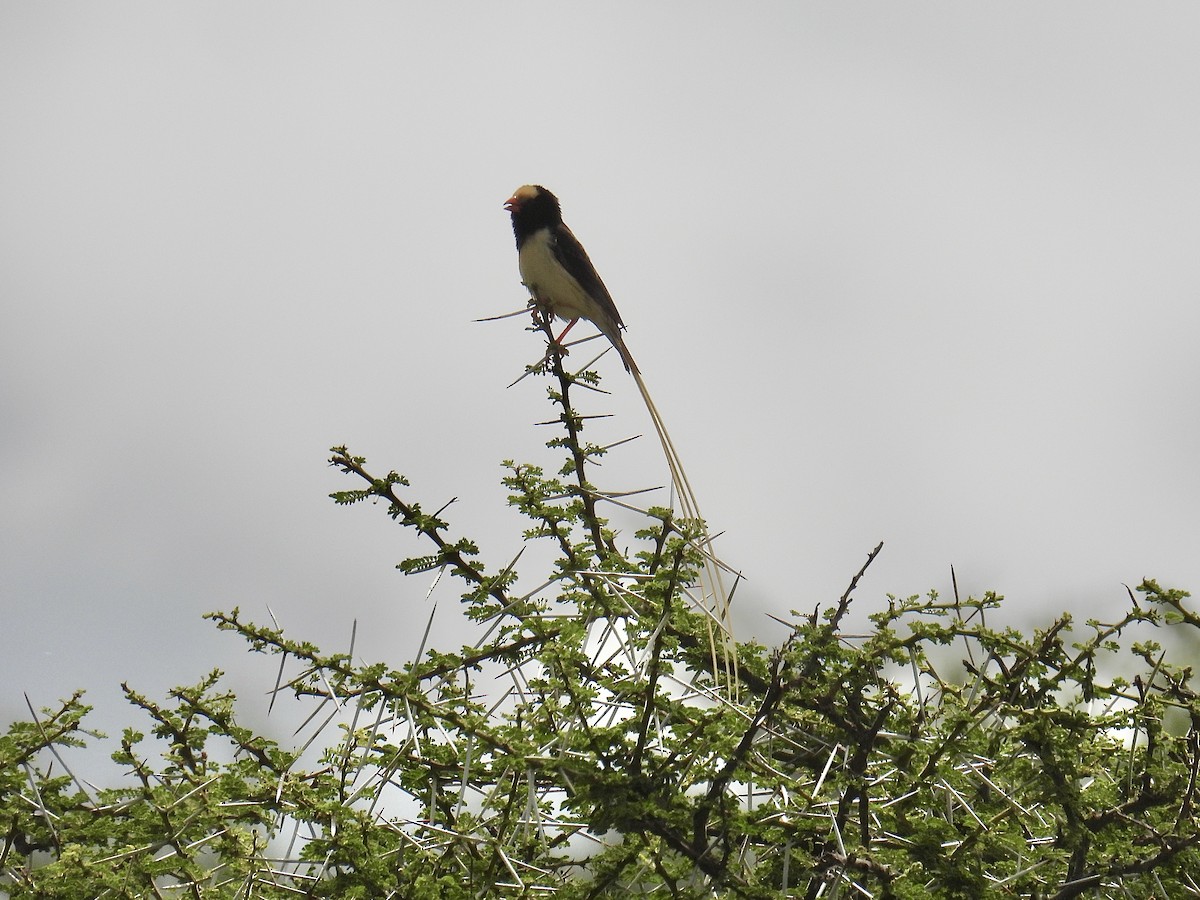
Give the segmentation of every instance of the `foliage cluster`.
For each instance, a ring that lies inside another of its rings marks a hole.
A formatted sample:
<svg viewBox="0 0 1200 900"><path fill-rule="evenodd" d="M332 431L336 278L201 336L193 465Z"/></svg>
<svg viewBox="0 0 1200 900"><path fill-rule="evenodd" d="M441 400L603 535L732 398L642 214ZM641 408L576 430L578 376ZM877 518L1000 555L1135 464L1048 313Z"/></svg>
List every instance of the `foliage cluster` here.
<svg viewBox="0 0 1200 900"><path fill-rule="evenodd" d="M1001 598L890 597L865 636L844 633L853 592L878 547L841 597L810 613L792 612L790 636L777 648L730 640L696 589L701 527L661 507L644 510L644 526L631 538L613 532L602 511L620 501L588 480L605 447L587 443L570 394L597 385L594 373L570 374L551 356L562 470L506 463L511 503L530 520L526 538L556 548L555 570L518 591L519 560L489 571L472 540L454 537L441 512L427 513L402 475L372 475L363 459L336 447L330 462L359 485L333 496L342 505L372 500L429 544L429 553L400 563L406 573L438 571L461 579L463 611L479 630L479 640L454 650L426 650L406 664L364 663L245 620L238 610L211 615L215 623L280 661L278 690L313 706L304 745L286 749L241 724L218 671L160 702L125 689L150 722L148 732L126 729L114 758L129 776L120 787L96 789L72 776L67 760L87 738L81 694L11 727L0 741L0 892L14 898L137 897L596 898L644 895L678 898L1165 897L1200 896L1200 832L1195 813L1200 751L1200 707L1189 668L1171 663L1152 635L1200 628L1185 593L1144 581L1123 617L1076 627L1066 615L1030 635L987 624Z"/></svg>

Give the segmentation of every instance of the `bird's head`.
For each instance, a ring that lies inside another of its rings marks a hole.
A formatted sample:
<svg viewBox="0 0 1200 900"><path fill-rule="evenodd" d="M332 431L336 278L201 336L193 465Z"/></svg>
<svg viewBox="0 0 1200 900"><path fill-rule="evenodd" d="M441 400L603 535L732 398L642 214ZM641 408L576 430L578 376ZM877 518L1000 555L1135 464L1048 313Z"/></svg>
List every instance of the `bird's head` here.
<svg viewBox="0 0 1200 900"><path fill-rule="evenodd" d="M561 214L559 202L555 195L540 185L523 185L517 189L505 203L504 208L511 213L515 227L519 222L525 230L531 232L541 227L558 225L561 221Z"/></svg>

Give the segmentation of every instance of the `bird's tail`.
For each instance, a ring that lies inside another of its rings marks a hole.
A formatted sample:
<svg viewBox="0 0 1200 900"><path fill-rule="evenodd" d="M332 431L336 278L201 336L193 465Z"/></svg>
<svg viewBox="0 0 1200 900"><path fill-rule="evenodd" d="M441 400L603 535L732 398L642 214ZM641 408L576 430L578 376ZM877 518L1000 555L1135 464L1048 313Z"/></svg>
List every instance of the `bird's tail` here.
<svg viewBox="0 0 1200 900"><path fill-rule="evenodd" d="M638 368L625 348L623 340L613 341L627 367L633 376L651 419L663 450L671 475L675 493L683 516L700 524L702 531L694 544L704 558L699 587L701 591L700 604L709 624L710 651L713 657L714 674L723 671L732 695L736 696L737 674L734 633L730 608L731 593L725 588L724 567L712 547L712 540L681 461L662 418L655 405Z"/></svg>
<svg viewBox="0 0 1200 900"><path fill-rule="evenodd" d="M636 376L640 376L640 370L628 349L623 339L620 326L607 322L597 322L596 326L609 340L620 356L626 371ZM647 396L642 388L643 398Z"/></svg>

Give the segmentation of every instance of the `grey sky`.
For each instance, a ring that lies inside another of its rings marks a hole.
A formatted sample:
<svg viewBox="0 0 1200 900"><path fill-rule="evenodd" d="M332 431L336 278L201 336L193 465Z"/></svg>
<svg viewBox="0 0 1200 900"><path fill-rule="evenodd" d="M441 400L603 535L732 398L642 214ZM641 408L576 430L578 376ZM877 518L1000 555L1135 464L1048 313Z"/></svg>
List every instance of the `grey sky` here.
<svg viewBox="0 0 1200 900"><path fill-rule="evenodd" d="M265 691L274 672L198 617L236 604L261 621L268 605L295 636L342 647L357 617L362 655L402 663L420 639L428 581L403 579L391 566L417 547L376 508L336 509L325 495L350 483L324 466L327 446L345 442L379 470L400 469L430 506L458 496L450 518L477 538L494 567L515 553L517 520L503 506L501 458L542 459L543 384L504 388L541 349L519 322L471 324L524 303L503 199L525 181L553 189L629 324L628 342L667 421L727 560L745 570L740 626L769 640L778 633L764 616L831 601L879 539L888 546L859 591L864 608L890 594L948 591L952 563L964 591L1005 593L1015 617L1114 610L1143 575L1198 590L1200 247L1200 9L1191 4L424 4L289 4L4 4L0 9L0 597L0 710L7 718L82 686L119 723L116 683L126 678L150 693L197 680L212 665L234 670L236 686ZM633 385L611 354L602 364L615 421L596 426L610 439L649 429ZM648 439L606 464L612 487L639 487L667 476ZM452 585L439 615L453 625Z"/></svg>

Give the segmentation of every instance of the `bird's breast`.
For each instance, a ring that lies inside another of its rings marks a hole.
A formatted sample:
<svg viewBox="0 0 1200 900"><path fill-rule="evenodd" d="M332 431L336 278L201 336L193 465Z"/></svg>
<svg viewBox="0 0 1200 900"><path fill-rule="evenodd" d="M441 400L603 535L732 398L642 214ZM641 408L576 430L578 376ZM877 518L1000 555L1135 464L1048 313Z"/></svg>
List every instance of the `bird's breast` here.
<svg viewBox="0 0 1200 900"><path fill-rule="evenodd" d="M565 319L584 318L595 320L596 305L576 280L562 265L554 249L554 237L549 229L543 228L528 237L519 250L519 269L522 280L536 301L550 308L557 317Z"/></svg>

